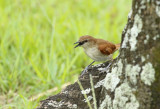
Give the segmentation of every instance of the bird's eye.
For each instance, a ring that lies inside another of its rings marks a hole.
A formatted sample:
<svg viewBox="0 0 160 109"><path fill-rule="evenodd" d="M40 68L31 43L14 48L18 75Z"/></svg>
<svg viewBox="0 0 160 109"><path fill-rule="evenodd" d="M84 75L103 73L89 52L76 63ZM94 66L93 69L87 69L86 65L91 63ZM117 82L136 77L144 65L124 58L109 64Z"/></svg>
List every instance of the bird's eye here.
<svg viewBox="0 0 160 109"><path fill-rule="evenodd" d="M79 45L83 45L84 43L88 42L88 40L84 40L84 41L79 42Z"/></svg>
<svg viewBox="0 0 160 109"><path fill-rule="evenodd" d="M87 42L89 40L85 40L81 42L83 43L83 44Z"/></svg>
<svg viewBox="0 0 160 109"><path fill-rule="evenodd" d="M88 42L88 40L84 40L84 42Z"/></svg>

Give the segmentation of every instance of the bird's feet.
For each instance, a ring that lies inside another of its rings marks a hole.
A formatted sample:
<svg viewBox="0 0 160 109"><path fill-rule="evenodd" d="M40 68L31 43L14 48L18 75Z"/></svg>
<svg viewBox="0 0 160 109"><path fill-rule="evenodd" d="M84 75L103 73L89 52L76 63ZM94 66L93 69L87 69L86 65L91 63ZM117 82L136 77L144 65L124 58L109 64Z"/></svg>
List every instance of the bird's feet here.
<svg viewBox="0 0 160 109"><path fill-rule="evenodd" d="M113 61L112 60L105 62L108 63L107 67L102 70L105 72L107 72L108 69L111 65Z"/></svg>
<svg viewBox="0 0 160 109"><path fill-rule="evenodd" d="M89 64L82 72L81 75L82 77L87 71L88 73L88 70L90 66Z"/></svg>
<svg viewBox="0 0 160 109"><path fill-rule="evenodd" d="M109 63L107 67L106 66L105 71L107 71L109 67L110 67L112 63Z"/></svg>
<svg viewBox="0 0 160 109"><path fill-rule="evenodd" d="M88 72L89 67L96 61L94 61L91 63L82 71L81 76L82 76L86 73L84 72Z"/></svg>
<svg viewBox="0 0 160 109"><path fill-rule="evenodd" d="M103 63L105 66L106 67L102 66L104 67L97 69L104 73L107 72L108 72L109 68L113 62L112 60L108 60L110 61L105 61L107 62Z"/></svg>

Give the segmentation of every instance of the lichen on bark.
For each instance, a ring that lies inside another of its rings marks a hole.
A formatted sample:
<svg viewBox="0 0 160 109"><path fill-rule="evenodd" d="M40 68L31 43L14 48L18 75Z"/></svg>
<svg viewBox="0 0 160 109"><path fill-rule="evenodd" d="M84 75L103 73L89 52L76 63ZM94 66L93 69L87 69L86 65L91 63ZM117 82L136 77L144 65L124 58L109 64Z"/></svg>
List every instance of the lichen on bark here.
<svg viewBox="0 0 160 109"><path fill-rule="evenodd" d="M158 0L153 1L147 0L149 1L143 0L139 1L137 0L133 0L133 3L131 11L128 16L128 21L127 25L124 30L122 36L122 42L121 47L120 54L115 64L119 67L119 61L123 62L120 64L122 71L119 77L120 79L121 77L120 83L115 88L115 92L111 93L107 88L105 91L106 95L108 95L111 99L111 106L106 104L110 104L110 101L105 101L109 103L105 103L102 107L106 107L104 106L105 104L107 109L117 108L120 109L127 109L128 103L130 103L130 109L150 109L153 107L156 109L160 107L158 103L160 96L160 76L159 71L160 73L159 67L156 67L160 63L159 59L155 60L151 58L155 56L160 58L160 54L159 56L158 54L160 50L160 47L157 46L160 41L159 35L160 33L160 18L158 14L157 16L157 7L160 7L160 5L156 5ZM119 90L117 91L121 94L120 98L116 97L116 90L120 88L122 84L127 83L129 87L125 87L125 90ZM115 73L115 71L119 72L117 67L114 69L114 65L111 70L111 75ZM126 89L130 92L128 95L123 94ZM114 104L114 101L117 101L117 104ZM135 98L132 101L131 98ZM120 105L118 101L122 102L120 103ZM105 85L107 86L107 82ZM103 103L103 100L102 101L101 103ZM158 98L156 96L157 94Z"/></svg>

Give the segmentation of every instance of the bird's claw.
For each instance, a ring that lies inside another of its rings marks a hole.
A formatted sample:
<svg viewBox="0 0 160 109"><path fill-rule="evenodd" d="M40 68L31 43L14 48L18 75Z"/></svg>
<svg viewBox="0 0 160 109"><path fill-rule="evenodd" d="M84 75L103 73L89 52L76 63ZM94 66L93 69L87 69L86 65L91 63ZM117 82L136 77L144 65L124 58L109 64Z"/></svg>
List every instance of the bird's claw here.
<svg viewBox="0 0 160 109"><path fill-rule="evenodd" d="M101 71L107 72L108 68L110 67L112 63L109 63L106 68L105 68Z"/></svg>
<svg viewBox="0 0 160 109"><path fill-rule="evenodd" d="M109 63L107 67L106 68L106 72L110 66L112 63Z"/></svg>
<svg viewBox="0 0 160 109"><path fill-rule="evenodd" d="M82 77L85 73L86 71L87 73L90 66L88 66L82 71L81 75Z"/></svg>
<svg viewBox="0 0 160 109"><path fill-rule="evenodd" d="M94 61L91 63L82 71L81 76L82 76L86 73L84 72L88 72L88 68L96 61Z"/></svg>

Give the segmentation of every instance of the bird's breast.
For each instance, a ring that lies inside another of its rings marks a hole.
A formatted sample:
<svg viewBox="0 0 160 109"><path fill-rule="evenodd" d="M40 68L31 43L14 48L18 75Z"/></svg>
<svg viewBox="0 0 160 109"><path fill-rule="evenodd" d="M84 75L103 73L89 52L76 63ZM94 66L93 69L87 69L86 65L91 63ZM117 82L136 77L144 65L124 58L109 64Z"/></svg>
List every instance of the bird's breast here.
<svg viewBox="0 0 160 109"><path fill-rule="evenodd" d="M111 57L112 56L105 55L100 52L101 51L97 49L99 48L95 46L93 47L91 47L84 49L85 53L92 59L95 61L105 61L110 59Z"/></svg>

